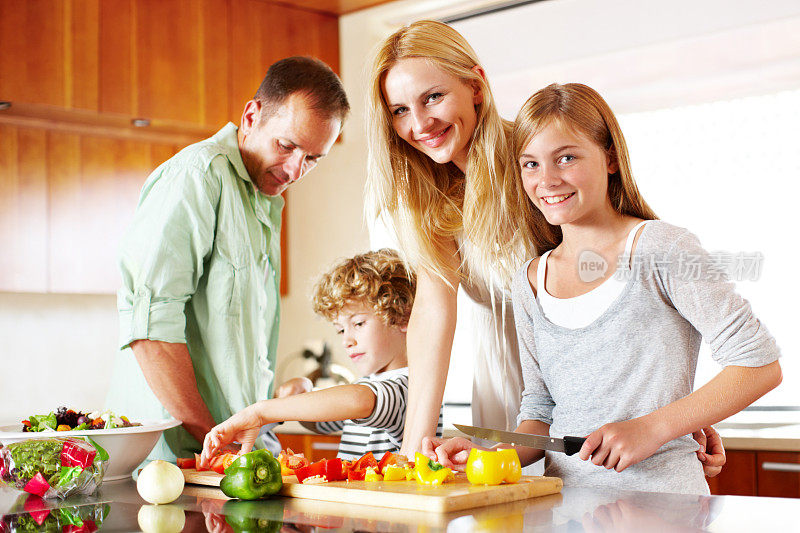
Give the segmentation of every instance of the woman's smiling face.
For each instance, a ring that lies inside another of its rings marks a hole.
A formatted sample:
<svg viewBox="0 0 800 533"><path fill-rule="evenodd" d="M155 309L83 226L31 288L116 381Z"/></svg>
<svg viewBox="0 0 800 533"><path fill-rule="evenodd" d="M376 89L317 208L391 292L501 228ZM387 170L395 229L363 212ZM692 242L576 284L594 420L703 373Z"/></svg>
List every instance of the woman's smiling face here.
<svg viewBox="0 0 800 533"><path fill-rule="evenodd" d="M392 115L392 124L395 131L403 140L439 164L452 162L464 172L471 139L477 123L476 105L483 99L479 90L437 67L428 60L421 58L407 58L399 61L387 72L382 85L383 96Z"/></svg>
<svg viewBox="0 0 800 533"><path fill-rule="evenodd" d="M523 186L533 205L543 213L548 223L555 225L577 223L592 218L603 210L612 209L608 195L608 175L616 171L616 165L601 147L584 135L564 126L559 121L553 121L531 138L519 157Z"/></svg>

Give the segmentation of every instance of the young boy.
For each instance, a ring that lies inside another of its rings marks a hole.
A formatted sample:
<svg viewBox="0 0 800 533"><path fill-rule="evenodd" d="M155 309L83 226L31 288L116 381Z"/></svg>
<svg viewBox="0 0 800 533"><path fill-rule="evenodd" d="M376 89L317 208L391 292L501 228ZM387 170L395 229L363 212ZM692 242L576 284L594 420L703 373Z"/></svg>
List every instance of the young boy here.
<svg viewBox="0 0 800 533"><path fill-rule="evenodd" d="M250 452L261 425L288 420L306 421L306 426L324 434L343 430L338 457L349 460L356 459L369 451L379 457L387 451L398 451L401 445L405 418L408 378L406 347L406 332L415 292L415 280L393 250L383 249L358 255L337 264L318 281L313 299L314 311L333 323L348 355L363 377L353 384L337 386L287 397L261 401L246 408L212 429L205 437L201 462L205 462L218 450L235 441L241 442L243 452ZM440 413L437 435L441 435L442 418Z"/></svg>

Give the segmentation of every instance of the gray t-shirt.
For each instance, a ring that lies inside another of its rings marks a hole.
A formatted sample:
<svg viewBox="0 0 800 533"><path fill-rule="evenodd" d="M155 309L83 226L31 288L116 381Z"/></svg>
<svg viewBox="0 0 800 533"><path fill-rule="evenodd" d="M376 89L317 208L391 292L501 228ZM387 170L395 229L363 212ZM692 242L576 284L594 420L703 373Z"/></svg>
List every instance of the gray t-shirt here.
<svg viewBox="0 0 800 533"><path fill-rule="evenodd" d="M550 424L550 436L586 436L604 424L632 419L649 413L692 393L701 339L710 344L713 359L721 365L759 367L779 359L777 343L752 312L749 303L737 294L733 285L691 232L661 221L650 221L645 225L631 259L631 268L622 260L623 270L615 275L629 276L624 291L596 321L581 329L567 329L545 319L527 278L528 262L514 277L512 293L525 384L518 421L540 420ZM709 494L702 467L695 454L699 446L688 434L663 445L653 456L619 473L560 453L546 452L545 474L561 477L567 486L611 486L623 489L665 492Z"/></svg>

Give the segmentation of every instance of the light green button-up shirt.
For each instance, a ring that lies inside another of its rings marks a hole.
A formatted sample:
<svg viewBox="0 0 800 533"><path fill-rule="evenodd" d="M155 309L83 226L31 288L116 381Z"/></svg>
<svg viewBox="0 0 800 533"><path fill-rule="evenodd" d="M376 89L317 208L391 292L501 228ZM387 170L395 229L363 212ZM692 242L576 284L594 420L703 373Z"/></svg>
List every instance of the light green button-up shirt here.
<svg viewBox="0 0 800 533"><path fill-rule="evenodd" d="M237 144L237 127L230 122L211 138L187 147L155 170L144 185L131 227L121 243L120 258L123 286L118 292L121 351L117 358L107 404L118 416L125 415L132 420L169 418L168 414L149 388L129 346L134 340L145 339L187 344L196 375L198 390L218 424L252 403L270 397L276 358L279 322L280 232L283 197L268 197L257 191L245 168ZM188 456L202 446L180 426L166 432L148 459Z"/></svg>

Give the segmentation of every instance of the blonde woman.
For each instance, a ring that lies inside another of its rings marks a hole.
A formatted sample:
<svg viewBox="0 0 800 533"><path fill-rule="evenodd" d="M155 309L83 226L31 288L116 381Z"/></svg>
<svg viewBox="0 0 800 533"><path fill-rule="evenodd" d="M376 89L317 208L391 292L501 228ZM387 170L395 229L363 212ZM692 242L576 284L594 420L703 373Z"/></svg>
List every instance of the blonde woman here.
<svg viewBox="0 0 800 533"><path fill-rule="evenodd" d="M423 438L434 435L445 386L456 323L458 286L467 294L467 309L459 309L459 318L470 322L464 329L473 336L465 344L472 354L458 353L474 370L472 406L474 424L509 429L515 428L523 385L517 341L508 289L511 277L525 258L536 255L535 239L555 240L554 229L543 220L532 215L522 186L510 173L513 156L510 151L511 123L500 118L487 79L474 51L462 36L445 24L420 20L390 35L379 48L372 69L370 87L370 170L367 185L367 217L380 219L395 231L403 254L417 272L417 292L408 327L409 398L402 452L411 455L422 447ZM717 474L725 455L708 456L708 474ZM514 223L514 213L523 213L525 224ZM719 436L709 429L716 450Z"/></svg>

